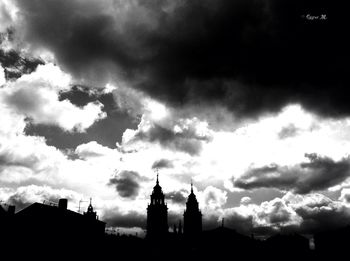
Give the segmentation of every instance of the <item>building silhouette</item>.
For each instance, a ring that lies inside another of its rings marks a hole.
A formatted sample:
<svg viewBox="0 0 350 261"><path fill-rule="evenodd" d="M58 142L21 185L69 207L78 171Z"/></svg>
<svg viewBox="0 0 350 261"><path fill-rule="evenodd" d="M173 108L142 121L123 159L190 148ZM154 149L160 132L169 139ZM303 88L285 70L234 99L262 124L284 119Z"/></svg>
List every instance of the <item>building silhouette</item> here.
<svg viewBox="0 0 350 261"><path fill-rule="evenodd" d="M246 257L249 261L249 251L255 252L256 247L255 244L255 240L245 235L240 234L235 230L224 226L223 222L222 225L210 230L203 231L201 238L201 247L204 255L211 258L223 258L228 256L233 253L233 248L236 257Z"/></svg>
<svg viewBox="0 0 350 261"><path fill-rule="evenodd" d="M15 206L6 204L0 204L0 241L2 237L8 238L7 237L11 236L11 231L13 224L13 219L15 212Z"/></svg>
<svg viewBox="0 0 350 261"><path fill-rule="evenodd" d="M61 239L63 239L67 242L86 241L101 237L103 237L105 232L105 222L98 220L96 216L93 219L93 207L90 205L85 215L67 209L68 203L67 199L60 199L58 205L52 204L34 203L15 214L15 226L18 234L23 241L34 239L44 245L48 242L56 242Z"/></svg>
<svg viewBox="0 0 350 261"><path fill-rule="evenodd" d="M350 229L350 225L346 225L348 226L338 228L331 230L320 231L314 235L315 251L321 256L328 255L339 256L343 255L343 256L348 254L349 249Z"/></svg>
<svg viewBox="0 0 350 261"><path fill-rule="evenodd" d="M2 204L4 205L0 205L0 218L9 217L9 216L13 216L15 212L15 206L6 204Z"/></svg>
<svg viewBox="0 0 350 261"><path fill-rule="evenodd" d="M278 233L280 234L273 235L268 238L264 241L264 247L265 251L270 254L272 258L276 258L280 257L284 253L289 253L289 257L293 257L298 258L304 257L308 254L310 249L309 244L309 240L303 236L296 233L290 234L282 234Z"/></svg>
<svg viewBox="0 0 350 261"><path fill-rule="evenodd" d="M157 175L156 184L153 189L153 191L150 197L150 203L147 208L147 238L154 239L164 239L168 234L168 208L165 202L165 197L162 190L161 186L159 185L158 174Z"/></svg>
<svg viewBox="0 0 350 261"><path fill-rule="evenodd" d="M190 238L199 237L202 231L202 215L200 210L199 209L199 205L195 195L193 192L193 184L191 181L191 192L186 203L186 209L184 212L184 233L185 237Z"/></svg>

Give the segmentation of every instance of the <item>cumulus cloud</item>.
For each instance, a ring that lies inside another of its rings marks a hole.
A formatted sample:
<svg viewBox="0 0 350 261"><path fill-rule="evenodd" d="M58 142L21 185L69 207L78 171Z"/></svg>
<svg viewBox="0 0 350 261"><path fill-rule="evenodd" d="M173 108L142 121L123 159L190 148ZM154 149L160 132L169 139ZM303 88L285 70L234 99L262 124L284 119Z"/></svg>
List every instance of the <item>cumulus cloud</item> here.
<svg viewBox="0 0 350 261"><path fill-rule="evenodd" d="M116 151L103 146L95 141L91 141L91 142L84 144L82 144L76 147L75 152L79 157L83 159L87 159L99 157L104 157L112 155L112 156L117 154Z"/></svg>
<svg viewBox="0 0 350 261"><path fill-rule="evenodd" d="M252 199L250 197L246 196L244 197L242 197L240 201L240 204L243 205L249 205L247 204L251 203Z"/></svg>
<svg viewBox="0 0 350 261"><path fill-rule="evenodd" d="M313 232L318 230L322 230L331 229L348 225L348 221L350 214L350 209L340 201L333 200L319 193L315 194L308 194L304 196L287 193L283 198L287 204L291 205L298 215L302 217L302 222L300 226L301 230L307 233Z"/></svg>
<svg viewBox="0 0 350 261"><path fill-rule="evenodd" d="M39 65L36 71L28 75L24 75L14 82L9 83L7 87L1 90L0 96L0 100L19 113L29 117L35 123L40 124L56 125L67 131L77 131L81 132L92 125L96 121L106 117L106 113L102 111L103 106L100 102L89 103L81 108L77 107L67 100L59 101L59 92L70 88L70 76L61 71L58 67L51 64Z"/></svg>
<svg viewBox="0 0 350 261"><path fill-rule="evenodd" d="M273 225L278 224L278 225L283 224L285 225L292 220L295 221L297 218L295 211L282 200L278 199L276 199L267 203L263 202L261 205L262 210L259 214L259 218L263 219L268 225L269 223Z"/></svg>
<svg viewBox="0 0 350 261"><path fill-rule="evenodd" d="M220 208L226 203L227 199L227 192L213 186L209 186L204 189L204 190L199 196L202 200L201 205L209 209L216 209Z"/></svg>
<svg viewBox="0 0 350 261"><path fill-rule="evenodd" d="M2 123L0 127L0 181L3 187L10 188L25 186L32 184L40 186L51 186L56 189L60 189L64 188L76 191L82 194L87 195L97 194L98 195L111 193L105 190L106 183L115 168L117 168L120 161L118 150L110 150L94 143L79 147L77 151L81 153L82 159L90 156L92 151L95 150L99 153L108 151L108 155L99 156L99 160L88 161L77 159L69 159L67 155L53 146L48 146L44 137L26 135L25 131L28 121L25 115L21 113L8 103L2 102L0 105L0 111ZM0 90L1 98L3 98L4 91L7 91L8 85Z"/></svg>
<svg viewBox="0 0 350 261"><path fill-rule="evenodd" d="M340 201L333 200L321 194L316 193L312 193L305 195L297 195L289 192L282 197L273 199L269 201L265 201L258 205L253 203L247 204L242 204L237 207L225 209L223 215L225 218L225 224L247 234L254 233L267 236L273 233L286 232L313 233L327 229L332 229L344 226L348 224L348 219L350 215L350 209Z"/></svg>
<svg viewBox="0 0 350 261"><path fill-rule="evenodd" d="M339 184L348 178L350 173L350 163L348 158L344 158L339 161L335 161L330 158L320 156L316 154L304 154L311 162L305 162L293 167L273 165L249 170L245 175L238 179L234 180L234 185L239 188L250 189L265 187L282 189L283 190L291 190L297 193L304 194L311 192L311 191L324 190Z"/></svg>
<svg viewBox="0 0 350 261"><path fill-rule="evenodd" d="M276 198L270 201L263 201L260 205L254 204L243 204L238 207L224 209L223 217L225 218L225 224L230 227L234 228L238 231L245 234L255 233L265 235L282 231L287 229L292 226L297 227L299 226L302 219L297 215L295 211L290 205L286 204L283 198Z"/></svg>
<svg viewBox="0 0 350 261"><path fill-rule="evenodd" d="M5 113L2 119L6 127L2 127L0 133L0 181L6 183L15 183L19 184L22 182L39 182L44 180L54 182L60 178L55 176L57 167L65 160L65 156L55 148L45 144L45 139L41 137L24 136L23 132L25 125L24 117L10 111L6 107L0 106L0 112Z"/></svg>

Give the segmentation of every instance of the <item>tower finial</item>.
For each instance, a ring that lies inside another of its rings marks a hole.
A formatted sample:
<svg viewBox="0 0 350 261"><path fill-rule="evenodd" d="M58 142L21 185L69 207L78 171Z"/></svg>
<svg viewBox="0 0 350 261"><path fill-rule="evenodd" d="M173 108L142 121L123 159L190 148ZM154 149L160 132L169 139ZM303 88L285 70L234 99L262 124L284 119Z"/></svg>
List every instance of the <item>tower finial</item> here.
<svg viewBox="0 0 350 261"><path fill-rule="evenodd" d="M193 180L191 178L191 193L193 193Z"/></svg>
<svg viewBox="0 0 350 261"><path fill-rule="evenodd" d="M158 168L156 169L157 173L157 178L156 183L158 186L159 183L159 179L158 181L159 176L159 172Z"/></svg>
<svg viewBox="0 0 350 261"><path fill-rule="evenodd" d="M90 199L90 203L87 210L87 213L93 214L92 200L91 196Z"/></svg>

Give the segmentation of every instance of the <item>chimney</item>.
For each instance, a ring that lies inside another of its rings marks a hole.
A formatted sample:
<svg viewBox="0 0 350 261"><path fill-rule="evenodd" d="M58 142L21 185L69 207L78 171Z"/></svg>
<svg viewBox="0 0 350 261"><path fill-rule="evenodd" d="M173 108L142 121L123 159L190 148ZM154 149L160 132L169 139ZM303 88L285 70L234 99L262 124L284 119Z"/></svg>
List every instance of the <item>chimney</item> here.
<svg viewBox="0 0 350 261"><path fill-rule="evenodd" d="M65 210L67 209L68 201L67 199L59 199L58 208L61 209Z"/></svg>
<svg viewBox="0 0 350 261"><path fill-rule="evenodd" d="M9 215L14 215L15 213L15 206L14 205L10 205L9 207L8 205L8 211L7 211Z"/></svg>

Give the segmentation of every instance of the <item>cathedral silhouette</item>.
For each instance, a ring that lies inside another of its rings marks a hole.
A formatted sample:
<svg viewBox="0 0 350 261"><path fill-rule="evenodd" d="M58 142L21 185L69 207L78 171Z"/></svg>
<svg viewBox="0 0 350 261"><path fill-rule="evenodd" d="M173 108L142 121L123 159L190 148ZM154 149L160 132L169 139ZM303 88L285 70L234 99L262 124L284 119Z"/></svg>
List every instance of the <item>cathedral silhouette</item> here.
<svg viewBox="0 0 350 261"><path fill-rule="evenodd" d="M168 218L168 209L167 205L165 201L165 196L159 183L159 175L157 174L156 184L150 197L150 203L147 208L147 231L146 238L156 240L161 240L168 237L169 233ZM191 239L199 237L202 231L202 215L199 209L199 205L195 195L193 191L193 184L191 181L191 192L188 197L186 204L186 208L184 212L184 227L183 231L186 238ZM178 228L174 224L174 234L181 235L182 233L182 224L180 220Z"/></svg>

